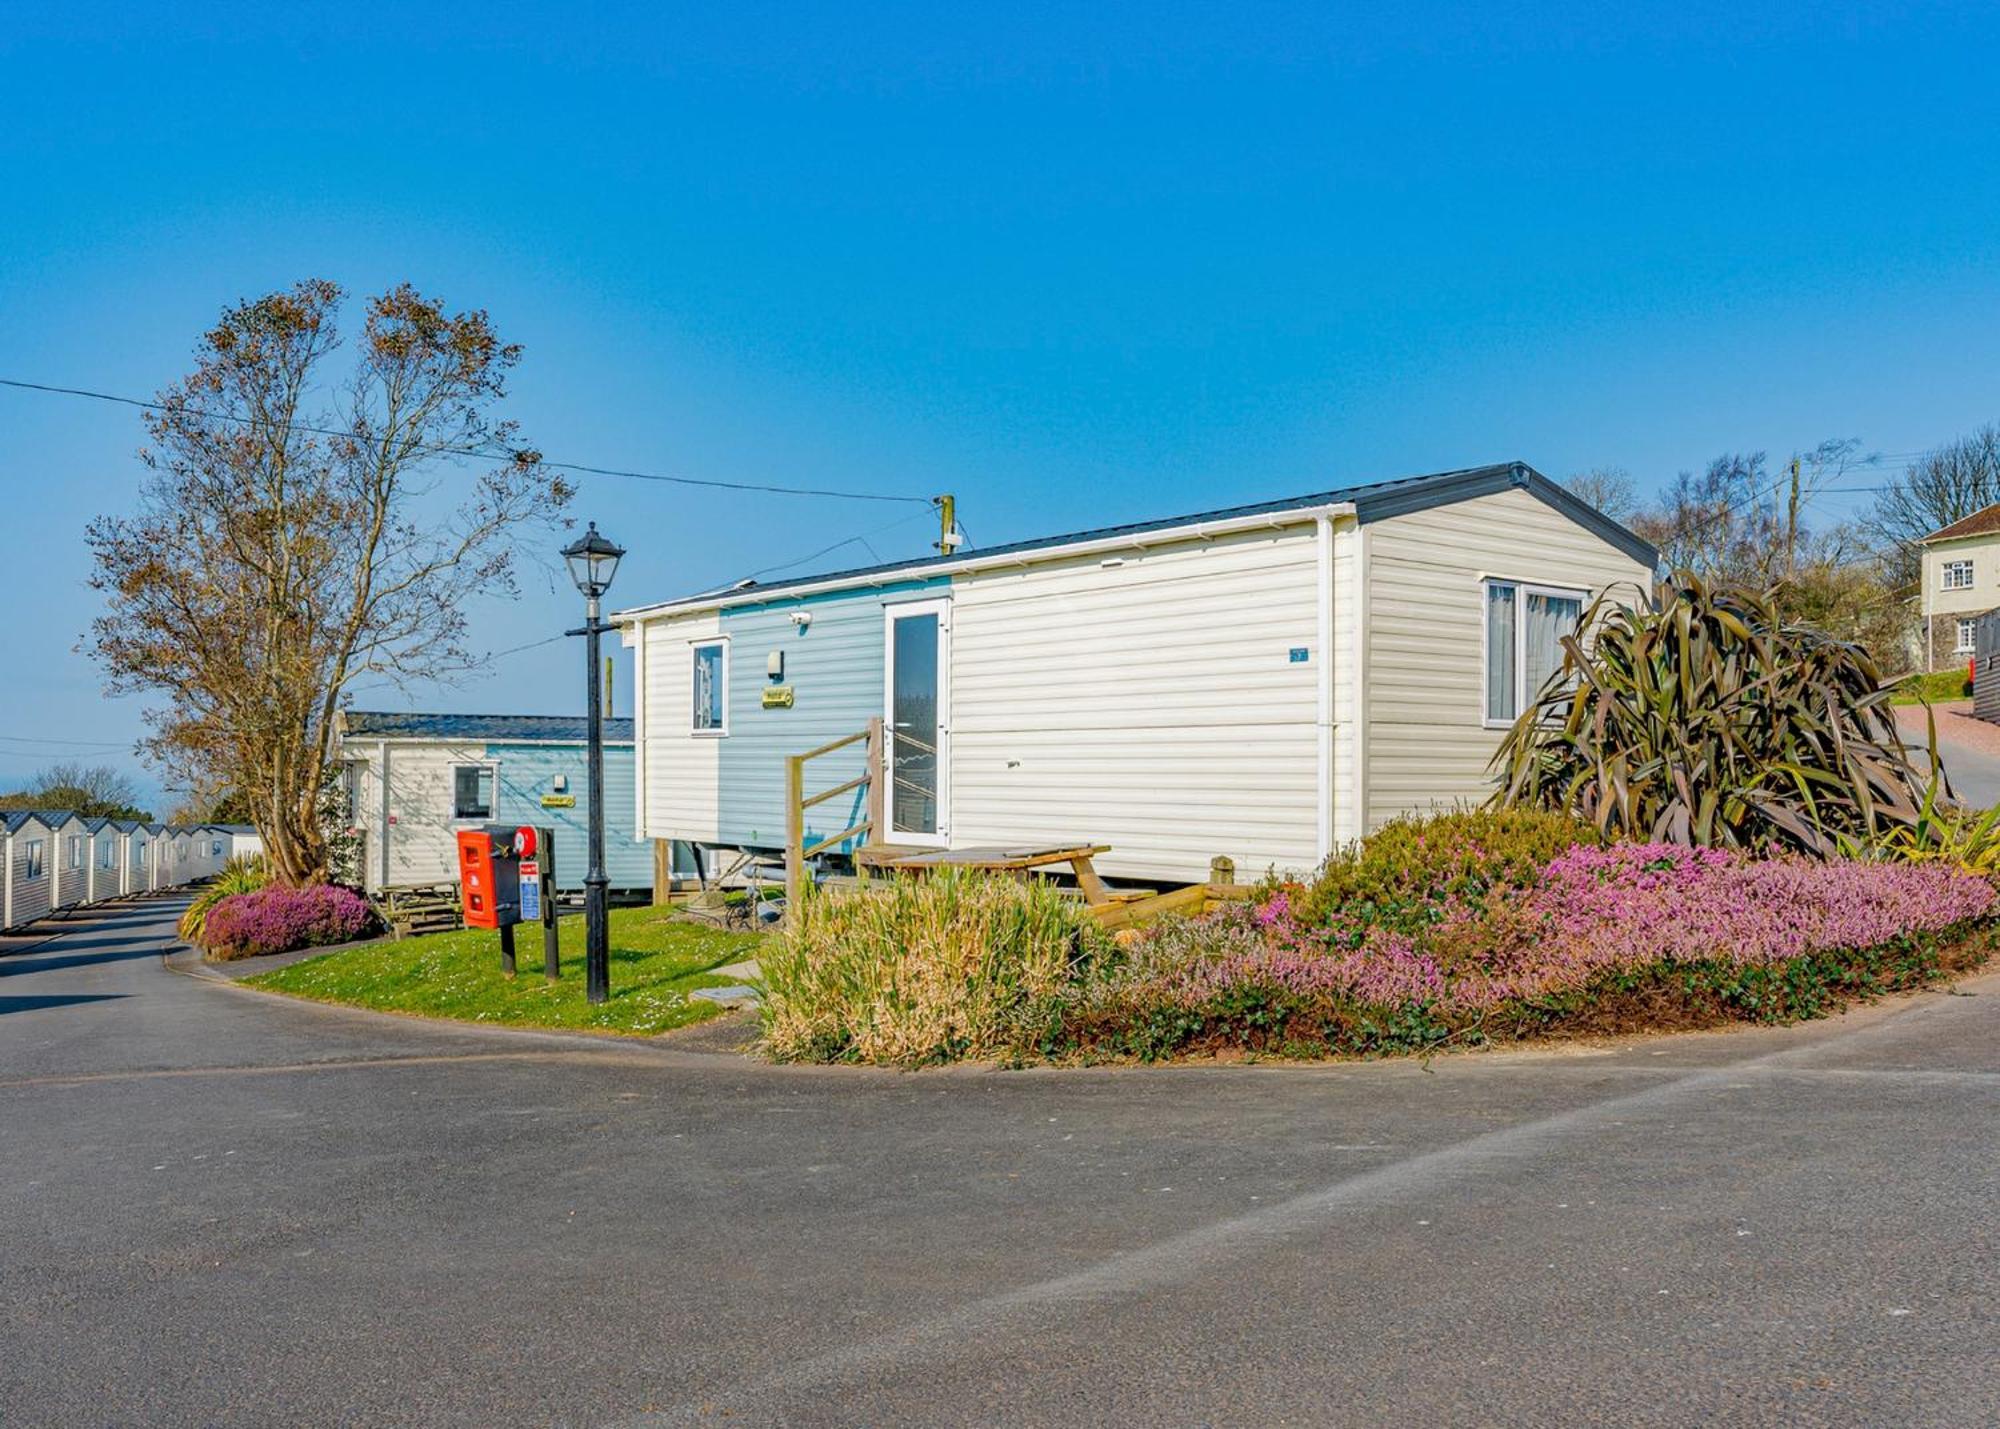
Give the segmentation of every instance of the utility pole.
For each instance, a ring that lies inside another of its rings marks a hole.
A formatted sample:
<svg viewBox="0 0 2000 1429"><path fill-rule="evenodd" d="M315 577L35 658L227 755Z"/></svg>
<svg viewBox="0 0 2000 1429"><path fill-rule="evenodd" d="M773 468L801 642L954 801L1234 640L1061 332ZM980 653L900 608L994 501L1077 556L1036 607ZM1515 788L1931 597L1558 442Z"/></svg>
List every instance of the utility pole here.
<svg viewBox="0 0 2000 1429"><path fill-rule="evenodd" d="M945 494L935 498L940 516L940 537L935 546L941 555L949 555L963 542L955 533L955 497L951 494Z"/></svg>
<svg viewBox="0 0 2000 1429"><path fill-rule="evenodd" d="M1794 582L1796 575L1796 544L1798 537L1798 518L1801 501L1801 462L1795 454L1790 463L1790 490L1788 508L1785 557L1787 583Z"/></svg>

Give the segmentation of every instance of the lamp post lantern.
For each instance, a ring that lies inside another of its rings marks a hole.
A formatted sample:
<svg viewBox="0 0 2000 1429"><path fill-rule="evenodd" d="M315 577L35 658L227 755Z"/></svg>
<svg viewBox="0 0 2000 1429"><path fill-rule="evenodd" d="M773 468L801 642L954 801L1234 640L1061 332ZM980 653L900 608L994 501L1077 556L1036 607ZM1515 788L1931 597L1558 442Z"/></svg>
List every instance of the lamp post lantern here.
<svg viewBox="0 0 2000 1429"><path fill-rule="evenodd" d="M586 638L588 830L588 869L585 879L586 950L586 986L589 1003L600 1004L608 999L609 983L606 893L608 882L604 866L603 763L603 727L602 689L598 672L601 634L606 628L600 617L600 600L610 586L624 550L598 533L593 521L585 535L561 551L576 585L586 599L586 622L579 632Z"/></svg>

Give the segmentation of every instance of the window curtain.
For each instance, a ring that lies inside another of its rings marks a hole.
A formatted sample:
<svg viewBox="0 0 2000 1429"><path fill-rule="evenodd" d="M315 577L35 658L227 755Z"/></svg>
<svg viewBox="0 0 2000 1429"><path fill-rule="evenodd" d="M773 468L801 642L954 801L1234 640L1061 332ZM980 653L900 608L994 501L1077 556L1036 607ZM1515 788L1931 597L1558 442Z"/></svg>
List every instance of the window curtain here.
<svg viewBox="0 0 2000 1429"><path fill-rule="evenodd" d="M1487 665L1487 718L1498 721L1514 719L1516 712L1516 673L1517 589L1511 585L1495 583L1488 585L1486 661Z"/></svg>
<svg viewBox="0 0 2000 1429"><path fill-rule="evenodd" d="M1561 667L1563 655L1560 643L1562 637L1575 631L1580 620L1581 600L1530 592L1527 598L1524 660L1526 697L1532 702Z"/></svg>

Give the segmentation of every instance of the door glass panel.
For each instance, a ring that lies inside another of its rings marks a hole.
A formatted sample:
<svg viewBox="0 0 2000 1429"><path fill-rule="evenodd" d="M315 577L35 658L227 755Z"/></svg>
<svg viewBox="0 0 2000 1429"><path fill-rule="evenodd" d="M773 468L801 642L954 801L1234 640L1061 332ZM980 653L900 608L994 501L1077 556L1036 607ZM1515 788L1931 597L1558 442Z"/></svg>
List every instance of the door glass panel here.
<svg viewBox="0 0 2000 1429"><path fill-rule="evenodd" d="M938 677L939 617L934 613L893 619L891 718L892 779L891 828L924 835L937 833L938 773Z"/></svg>

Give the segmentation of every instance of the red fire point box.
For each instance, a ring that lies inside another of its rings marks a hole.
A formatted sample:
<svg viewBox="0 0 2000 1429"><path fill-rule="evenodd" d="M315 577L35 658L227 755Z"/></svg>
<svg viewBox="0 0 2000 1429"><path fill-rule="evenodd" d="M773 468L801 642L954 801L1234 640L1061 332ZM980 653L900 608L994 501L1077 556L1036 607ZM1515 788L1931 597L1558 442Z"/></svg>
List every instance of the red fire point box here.
<svg viewBox="0 0 2000 1429"><path fill-rule="evenodd" d="M520 923L520 858L516 846L515 827L491 825L480 828L461 830L456 835L462 894L463 919L467 927L499 929Z"/></svg>

